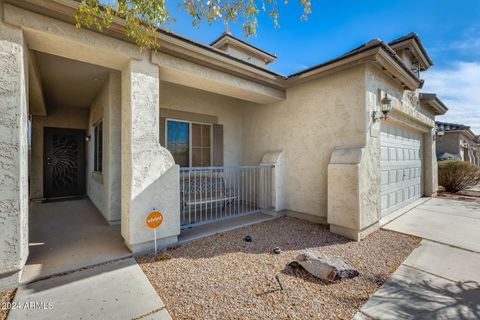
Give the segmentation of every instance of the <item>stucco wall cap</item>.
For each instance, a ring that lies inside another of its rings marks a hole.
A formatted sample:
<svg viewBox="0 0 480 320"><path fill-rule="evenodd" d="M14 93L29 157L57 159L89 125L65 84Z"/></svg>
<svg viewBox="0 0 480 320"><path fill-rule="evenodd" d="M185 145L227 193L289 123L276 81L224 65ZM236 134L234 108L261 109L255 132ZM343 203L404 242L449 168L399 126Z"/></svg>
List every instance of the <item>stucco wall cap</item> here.
<svg viewBox="0 0 480 320"><path fill-rule="evenodd" d="M274 164L278 163L280 159L284 152L283 150L279 151L274 151L265 153L262 158L261 165L270 164Z"/></svg>
<svg viewBox="0 0 480 320"><path fill-rule="evenodd" d="M330 161L330 164L360 164L364 153L365 147L336 147L332 153Z"/></svg>

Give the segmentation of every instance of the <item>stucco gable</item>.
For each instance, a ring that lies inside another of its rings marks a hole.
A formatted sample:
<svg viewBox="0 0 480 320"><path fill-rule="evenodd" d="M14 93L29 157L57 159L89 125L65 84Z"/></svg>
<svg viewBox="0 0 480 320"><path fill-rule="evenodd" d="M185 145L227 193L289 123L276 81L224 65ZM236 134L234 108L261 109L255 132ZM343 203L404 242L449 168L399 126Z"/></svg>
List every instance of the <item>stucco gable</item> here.
<svg viewBox="0 0 480 320"><path fill-rule="evenodd" d="M418 34L412 32L406 35L396 39L388 43L391 48L397 52L401 50L406 50L410 55L413 59L413 62L418 62L421 71L426 71L429 67L433 65L433 62L429 56L422 43Z"/></svg>

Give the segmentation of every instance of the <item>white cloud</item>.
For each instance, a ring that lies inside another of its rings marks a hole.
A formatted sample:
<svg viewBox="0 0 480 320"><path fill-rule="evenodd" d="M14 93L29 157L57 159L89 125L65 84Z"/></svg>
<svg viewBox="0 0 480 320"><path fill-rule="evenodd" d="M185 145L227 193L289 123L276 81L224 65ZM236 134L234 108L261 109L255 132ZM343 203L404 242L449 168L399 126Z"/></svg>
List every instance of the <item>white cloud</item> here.
<svg viewBox="0 0 480 320"><path fill-rule="evenodd" d="M451 122L470 126L477 135L480 135L480 62L456 62L447 68L428 71L423 75L425 79L425 84L422 91L427 92L436 93L441 100L446 104L449 109L446 115L438 118L438 120Z"/></svg>
<svg viewBox="0 0 480 320"><path fill-rule="evenodd" d="M470 29L466 29L463 33L463 39L453 42L450 48L453 49L467 50L476 49L480 48L480 29L476 28L468 28Z"/></svg>

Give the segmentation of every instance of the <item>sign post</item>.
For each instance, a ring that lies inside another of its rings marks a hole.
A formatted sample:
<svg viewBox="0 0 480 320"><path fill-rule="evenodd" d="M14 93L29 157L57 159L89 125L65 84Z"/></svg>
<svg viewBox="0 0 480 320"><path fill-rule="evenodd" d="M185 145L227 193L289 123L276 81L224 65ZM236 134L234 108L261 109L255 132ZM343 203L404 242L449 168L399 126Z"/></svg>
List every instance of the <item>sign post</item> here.
<svg viewBox="0 0 480 320"><path fill-rule="evenodd" d="M153 211L149 213L146 219L146 224L149 228L153 229L154 240L155 248L155 256L157 253L157 249L156 232L156 228L158 228L163 222L163 216L161 212L154 209Z"/></svg>

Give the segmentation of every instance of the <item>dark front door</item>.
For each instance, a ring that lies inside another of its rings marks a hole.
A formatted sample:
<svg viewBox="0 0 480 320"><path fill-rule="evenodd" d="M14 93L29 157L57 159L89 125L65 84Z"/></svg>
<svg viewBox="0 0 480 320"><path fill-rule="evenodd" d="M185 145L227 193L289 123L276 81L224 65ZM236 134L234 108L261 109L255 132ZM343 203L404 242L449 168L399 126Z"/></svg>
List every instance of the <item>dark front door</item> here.
<svg viewBox="0 0 480 320"><path fill-rule="evenodd" d="M45 198L60 197L78 195L85 195L85 130L57 128L50 128L46 127L44 130L44 194Z"/></svg>

